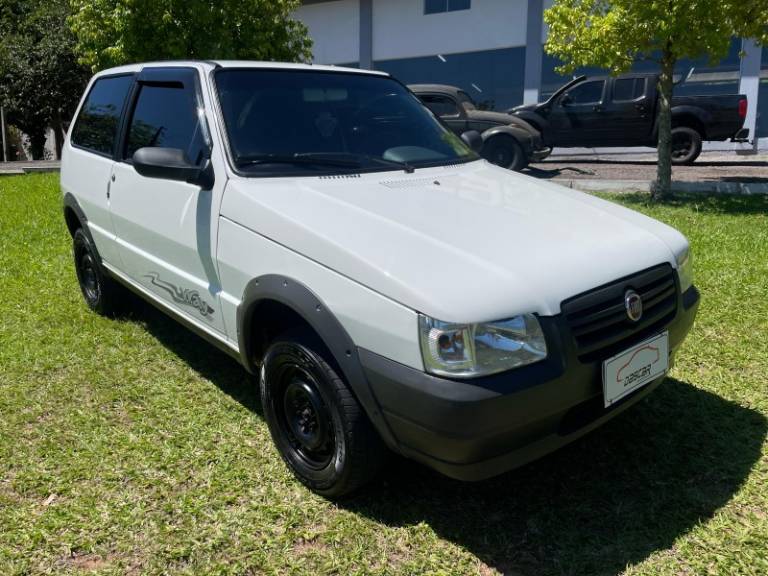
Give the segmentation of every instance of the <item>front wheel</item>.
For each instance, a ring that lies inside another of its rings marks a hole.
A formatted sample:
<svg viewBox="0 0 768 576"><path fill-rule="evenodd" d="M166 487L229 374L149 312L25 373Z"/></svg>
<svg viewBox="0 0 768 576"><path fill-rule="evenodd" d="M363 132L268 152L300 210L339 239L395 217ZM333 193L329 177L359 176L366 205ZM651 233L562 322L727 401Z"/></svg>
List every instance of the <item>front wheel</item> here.
<svg viewBox="0 0 768 576"><path fill-rule="evenodd" d="M694 129L687 127L677 127L672 129L671 136L672 160L672 164L677 165L682 165L691 164L697 159L701 152L702 148L702 138L699 132Z"/></svg>
<svg viewBox="0 0 768 576"><path fill-rule="evenodd" d="M281 456L297 478L310 489L326 497L335 498L349 494L371 480L382 467L386 450L364 411L346 384L329 362L330 354L320 340L307 330L282 335L268 348L261 368L260 385L263 411L273 440Z"/></svg>
<svg viewBox="0 0 768 576"><path fill-rule="evenodd" d="M482 156L490 162L501 167L516 171L522 170L527 164L527 159L523 150L519 143L510 137L496 137L487 142L482 151Z"/></svg>

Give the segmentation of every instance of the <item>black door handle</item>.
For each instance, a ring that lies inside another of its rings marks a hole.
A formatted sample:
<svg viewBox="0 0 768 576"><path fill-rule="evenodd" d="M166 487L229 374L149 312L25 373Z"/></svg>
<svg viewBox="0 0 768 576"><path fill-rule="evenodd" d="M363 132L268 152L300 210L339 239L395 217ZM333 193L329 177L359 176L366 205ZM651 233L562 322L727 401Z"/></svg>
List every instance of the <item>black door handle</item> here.
<svg viewBox="0 0 768 576"><path fill-rule="evenodd" d="M594 107L593 105L593 111L599 112L603 111L603 107L599 105L595 105Z"/></svg>

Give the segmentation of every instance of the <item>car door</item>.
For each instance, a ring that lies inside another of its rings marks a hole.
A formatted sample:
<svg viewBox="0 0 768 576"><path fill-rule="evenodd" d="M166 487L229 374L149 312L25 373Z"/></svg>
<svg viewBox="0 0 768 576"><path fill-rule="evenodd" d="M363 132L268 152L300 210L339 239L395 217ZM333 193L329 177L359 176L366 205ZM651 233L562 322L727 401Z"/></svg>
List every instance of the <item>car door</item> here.
<svg viewBox="0 0 768 576"><path fill-rule="evenodd" d="M654 124L653 107L647 86L649 78L644 76L639 77L617 78L612 82L611 95L604 102L602 115L604 119L605 129L605 142L611 144L631 146L647 144Z"/></svg>
<svg viewBox="0 0 768 576"><path fill-rule="evenodd" d="M448 95L442 94L418 94L419 99L455 133L460 136L467 128L467 118L463 108L455 99Z"/></svg>
<svg viewBox="0 0 768 576"><path fill-rule="evenodd" d="M215 258L215 245L218 199L214 192L186 182L141 176L132 165L133 154L143 147L159 147L183 150L187 160L195 165L204 162L210 154L211 144L203 109L203 101L198 70L192 68L145 68L138 77L130 103L112 183L112 215L125 269L131 278L183 316L218 332L225 332L219 304L220 284Z"/></svg>
<svg viewBox="0 0 768 576"><path fill-rule="evenodd" d="M103 261L117 267L121 265L111 214L110 199L110 180L114 164L114 157L121 117L130 90L134 81L135 73L122 74L97 77L93 82L79 111L63 153L64 157L61 181L63 191L74 195L86 217L89 230Z"/></svg>
<svg viewBox="0 0 768 576"><path fill-rule="evenodd" d="M606 79L593 79L578 84L561 94L553 106L550 116L549 129L553 135L553 141L556 146L598 146L605 141L605 132L608 128L605 124L605 118L603 117Z"/></svg>

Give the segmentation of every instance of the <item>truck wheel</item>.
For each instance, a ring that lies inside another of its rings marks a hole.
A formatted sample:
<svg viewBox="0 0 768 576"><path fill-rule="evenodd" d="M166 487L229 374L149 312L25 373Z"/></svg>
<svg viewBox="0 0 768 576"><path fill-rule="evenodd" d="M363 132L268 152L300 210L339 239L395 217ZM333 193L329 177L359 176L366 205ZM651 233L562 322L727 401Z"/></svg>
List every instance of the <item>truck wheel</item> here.
<svg viewBox="0 0 768 576"><path fill-rule="evenodd" d="M331 356L320 340L308 330L289 332L279 337L268 347L260 372L260 388L263 411L273 440L281 456L297 478L310 489L328 498L336 498L349 494L371 480L382 467L386 452L384 445L363 410L346 384L329 362Z"/></svg>
<svg viewBox="0 0 768 576"><path fill-rule="evenodd" d="M487 142L484 147L481 155L490 162L501 167L516 171L520 171L528 164L527 159L520 144L513 139L508 137L502 138L496 137Z"/></svg>
<svg viewBox="0 0 768 576"><path fill-rule="evenodd" d="M119 311L121 300L121 287L111 278L105 274L99 262L94 248L82 228L78 228L75 232L73 238L73 249L76 274L81 291L88 307L99 314L107 316L113 316Z"/></svg>
<svg viewBox="0 0 768 576"><path fill-rule="evenodd" d="M684 165L693 163L701 153L702 147L702 139L700 133L694 129L687 127L677 127L672 129L671 135L672 153L672 164L679 165Z"/></svg>

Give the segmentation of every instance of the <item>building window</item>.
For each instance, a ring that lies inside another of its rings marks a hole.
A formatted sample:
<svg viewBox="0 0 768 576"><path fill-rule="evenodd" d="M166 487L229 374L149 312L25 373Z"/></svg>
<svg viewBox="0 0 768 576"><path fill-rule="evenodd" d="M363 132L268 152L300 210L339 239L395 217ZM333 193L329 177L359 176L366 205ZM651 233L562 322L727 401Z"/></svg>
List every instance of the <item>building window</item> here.
<svg viewBox="0 0 768 576"><path fill-rule="evenodd" d="M431 14L449 12L453 11L466 10L471 8L471 0L425 0L424 9L425 14Z"/></svg>

